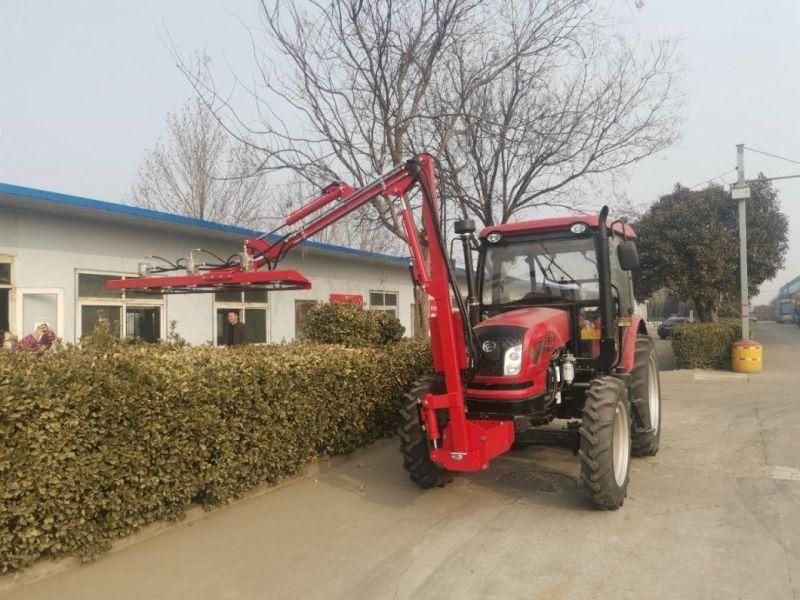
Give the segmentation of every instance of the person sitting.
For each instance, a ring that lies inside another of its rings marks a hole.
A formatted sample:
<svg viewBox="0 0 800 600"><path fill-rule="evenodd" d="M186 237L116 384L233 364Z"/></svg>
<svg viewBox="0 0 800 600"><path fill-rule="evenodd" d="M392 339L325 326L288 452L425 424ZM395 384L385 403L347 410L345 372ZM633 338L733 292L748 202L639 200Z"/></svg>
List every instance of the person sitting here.
<svg viewBox="0 0 800 600"><path fill-rule="evenodd" d="M56 338L55 332L45 323L36 323L34 329L33 333L26 336L13 347L18 350L28 350L40 354L50 349Z"/></svg>

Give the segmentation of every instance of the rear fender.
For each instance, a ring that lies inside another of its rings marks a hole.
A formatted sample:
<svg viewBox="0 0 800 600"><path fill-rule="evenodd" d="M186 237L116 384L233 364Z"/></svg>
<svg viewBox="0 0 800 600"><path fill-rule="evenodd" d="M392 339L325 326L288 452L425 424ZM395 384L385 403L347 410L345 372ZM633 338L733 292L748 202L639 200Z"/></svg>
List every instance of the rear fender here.
<svg viewBox="0 0 800 600"><path fill-rule="evenodd" d="M634 360L635 348L638 335L643 331L646 333L646 327L641 315L633 315L631 318L631 325L624 328L624 332L622 340L622 355L618 367L629 374L632 370L634 365Z"/></svg>

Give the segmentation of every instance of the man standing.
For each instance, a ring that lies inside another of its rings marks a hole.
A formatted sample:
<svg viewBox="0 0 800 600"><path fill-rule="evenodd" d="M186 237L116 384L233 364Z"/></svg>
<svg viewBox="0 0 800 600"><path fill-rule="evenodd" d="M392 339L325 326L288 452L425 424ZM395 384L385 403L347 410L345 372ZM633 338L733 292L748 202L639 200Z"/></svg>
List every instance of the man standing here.
<svg viewBox="0 0 800 600"><path fill-rule="evenodd" d="M227 318L229 325L227 335L226 345L231 346L242 345L247 344L247 330L245 324L239 321L239 315L238 311L230 310L227 313Z"/></svg>

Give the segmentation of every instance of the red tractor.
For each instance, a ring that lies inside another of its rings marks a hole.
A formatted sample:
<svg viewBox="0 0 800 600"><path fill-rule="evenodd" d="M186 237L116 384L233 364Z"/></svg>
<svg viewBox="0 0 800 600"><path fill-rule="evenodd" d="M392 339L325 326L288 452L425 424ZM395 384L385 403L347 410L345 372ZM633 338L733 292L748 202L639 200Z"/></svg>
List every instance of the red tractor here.
<svg viewBox="0 0 800 600"><path fill-rule="evenodd" d="M653 456L658 451L660 435L660 387L654 347L641 317L636 315L630 271L639 266L633 230L619 220L609 225L605 206L598 216L545 219L488 227L475 238L471 220L456 221L455 232L462 242L466 269L467 298L460 292L457 273L447 254L432 156L424 154L411 159L358 191L340 182L327 187L320 196L290 215L278 229L245 242L244 251L216 264L199 263L193 255L162 267L140 264L140 278L109 282L109 288L158 293L307 289L311 284L298 272L276 267L291 248L365 204L380 198L397 203L410 254L411 276L430 299L430 330L434 372L411 385L400 408L400 447L410 479L424 489L447 483L451 472L487 469L492 459L523 444L553 444L569 446L581 456L581 478L590 499L598 508L615 509L622 505L627 492L631 456ZM416 190L427 240L427 254L409 200ZM166 271L185 270L185 275L165 276ZM474 249L480 250L475 271L472 258Z"/></svg>

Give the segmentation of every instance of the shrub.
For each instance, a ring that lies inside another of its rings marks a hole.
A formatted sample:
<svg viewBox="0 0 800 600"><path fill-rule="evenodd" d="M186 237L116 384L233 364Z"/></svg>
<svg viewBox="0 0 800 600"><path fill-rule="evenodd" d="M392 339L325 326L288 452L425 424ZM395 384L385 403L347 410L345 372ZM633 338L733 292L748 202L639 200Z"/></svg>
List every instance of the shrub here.
<svg viewBox="0 0 800 600"><path fill-rule="evenodd" d="M707 368L730 369L731 363L731 352L733 343L741 338L741 327L739 321L722 320L716 323L697 323L681 325L673 329L671 335L672 346L678 367L683 368Z"/></svg>
<svg viewBox="0 0 800 600"><path fill-rule="evenodd" d="M167 345L129 345L74 347L39 357L25 353L0 354L0 570L20 569L40 559L75 554L88 560L109 548L111 542L157 520L179 519L193 501L209 508L228 501L264 482L274 482L299 471L304 463L318 455L344 453L393 432L396 420L393 402L406 385L430 368L430 354L423 342L407 341L382 347L350 349L300 342L277 347L251 346L236 348L183 348Z"/></svg>
<svg viewBox="0 0 800 600"><path fill-rule="evenodd" d="M119 345L121 341L118 332L112 332L110 322L102 318L90 333L82 337L80 341L81 345L87 348L91 348L95 350L100 350L109 349Z"/></svg>
<svg viewBox="0 0 800 600"><path fill-rule="evenodd" d="M378 325L381 338L381 343L386 344L397 342L403 339L405 328L394 314L384 311L372 311L378 321Z"/></svg>
<svg viewBox="0 0 800 600"><path fill-rule="evenodd" d="M380 345L399 341L402 337L405 329L394 315L381 311L371 311L350 303L322 303L309 310L303 329L303 339L320 343L341 344L350 347L360 347Z"/></svg>

